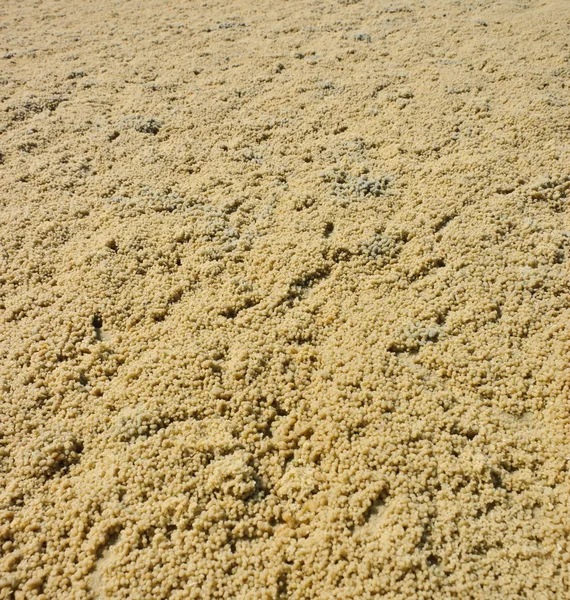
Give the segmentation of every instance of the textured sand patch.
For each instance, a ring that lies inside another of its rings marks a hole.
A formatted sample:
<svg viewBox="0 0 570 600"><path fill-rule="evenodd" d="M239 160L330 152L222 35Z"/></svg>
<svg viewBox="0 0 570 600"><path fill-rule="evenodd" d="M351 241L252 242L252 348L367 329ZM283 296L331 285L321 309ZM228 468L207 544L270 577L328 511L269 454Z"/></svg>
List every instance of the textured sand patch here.
<svg viewBox="0 0 570 600"><path fill-rule="evenodd" d="M0 452L0 598L237 598L241 599L494 598L569 598L570 274L570 5L565 1L377 1L190 2L148 1L4 1L0 7Z"/></svg>

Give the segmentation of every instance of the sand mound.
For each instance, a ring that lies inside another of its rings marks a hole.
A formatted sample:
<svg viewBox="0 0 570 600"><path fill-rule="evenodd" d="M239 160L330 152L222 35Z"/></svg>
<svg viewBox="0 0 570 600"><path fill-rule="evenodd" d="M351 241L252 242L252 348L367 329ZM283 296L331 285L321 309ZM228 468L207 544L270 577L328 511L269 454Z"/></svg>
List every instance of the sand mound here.
<svg viewBox="0 0 570 600"><path fill-rule="evenodd" d="M5 0L0 8L3 57L0 61L0 598L155 599L569 598L570 578L570 324L570 114L570 7L565 0L496 1L463 0L222 2Z"/></svg>

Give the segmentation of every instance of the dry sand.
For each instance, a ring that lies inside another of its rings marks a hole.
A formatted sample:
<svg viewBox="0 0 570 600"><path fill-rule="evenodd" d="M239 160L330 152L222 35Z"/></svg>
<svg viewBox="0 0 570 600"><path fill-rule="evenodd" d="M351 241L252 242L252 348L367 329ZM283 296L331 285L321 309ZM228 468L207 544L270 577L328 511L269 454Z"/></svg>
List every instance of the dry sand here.
<svg viewBox="0 0 570 600"><path fill-rule="evenodd" d="M0 9L0 395L0 599L173 599L570 598L570 3L566 0L207 1L3 0Z"/></svg>

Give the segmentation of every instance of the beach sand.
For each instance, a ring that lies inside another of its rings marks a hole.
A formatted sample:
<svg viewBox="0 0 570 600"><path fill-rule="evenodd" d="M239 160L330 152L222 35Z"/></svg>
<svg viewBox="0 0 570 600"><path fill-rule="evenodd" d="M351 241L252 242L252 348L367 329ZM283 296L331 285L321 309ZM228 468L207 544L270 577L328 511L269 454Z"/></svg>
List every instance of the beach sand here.
<svg viewBox="0 0 570 600"><path fill-rule="evenodd" d="M0 599L431 599L570 599L570 3L566 0L335 0L223 1L3 0L0 11Z"/></svg>

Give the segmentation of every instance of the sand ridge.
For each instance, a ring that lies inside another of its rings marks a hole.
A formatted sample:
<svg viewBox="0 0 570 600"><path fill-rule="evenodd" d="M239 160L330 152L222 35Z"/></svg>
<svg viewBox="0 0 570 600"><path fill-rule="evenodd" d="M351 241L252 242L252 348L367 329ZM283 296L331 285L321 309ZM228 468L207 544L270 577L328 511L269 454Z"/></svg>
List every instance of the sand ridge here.
<svg viewBox="0 0 570 600"><path fill-rule="evenodd" d="M0 347L0 598L138 598L340 599L353 598L570 598L569 494L570 304L570 148L568 140L570 6L562 0L484 2L476 0L213 2L19 2L8 0L0 7Z"/></svg>

